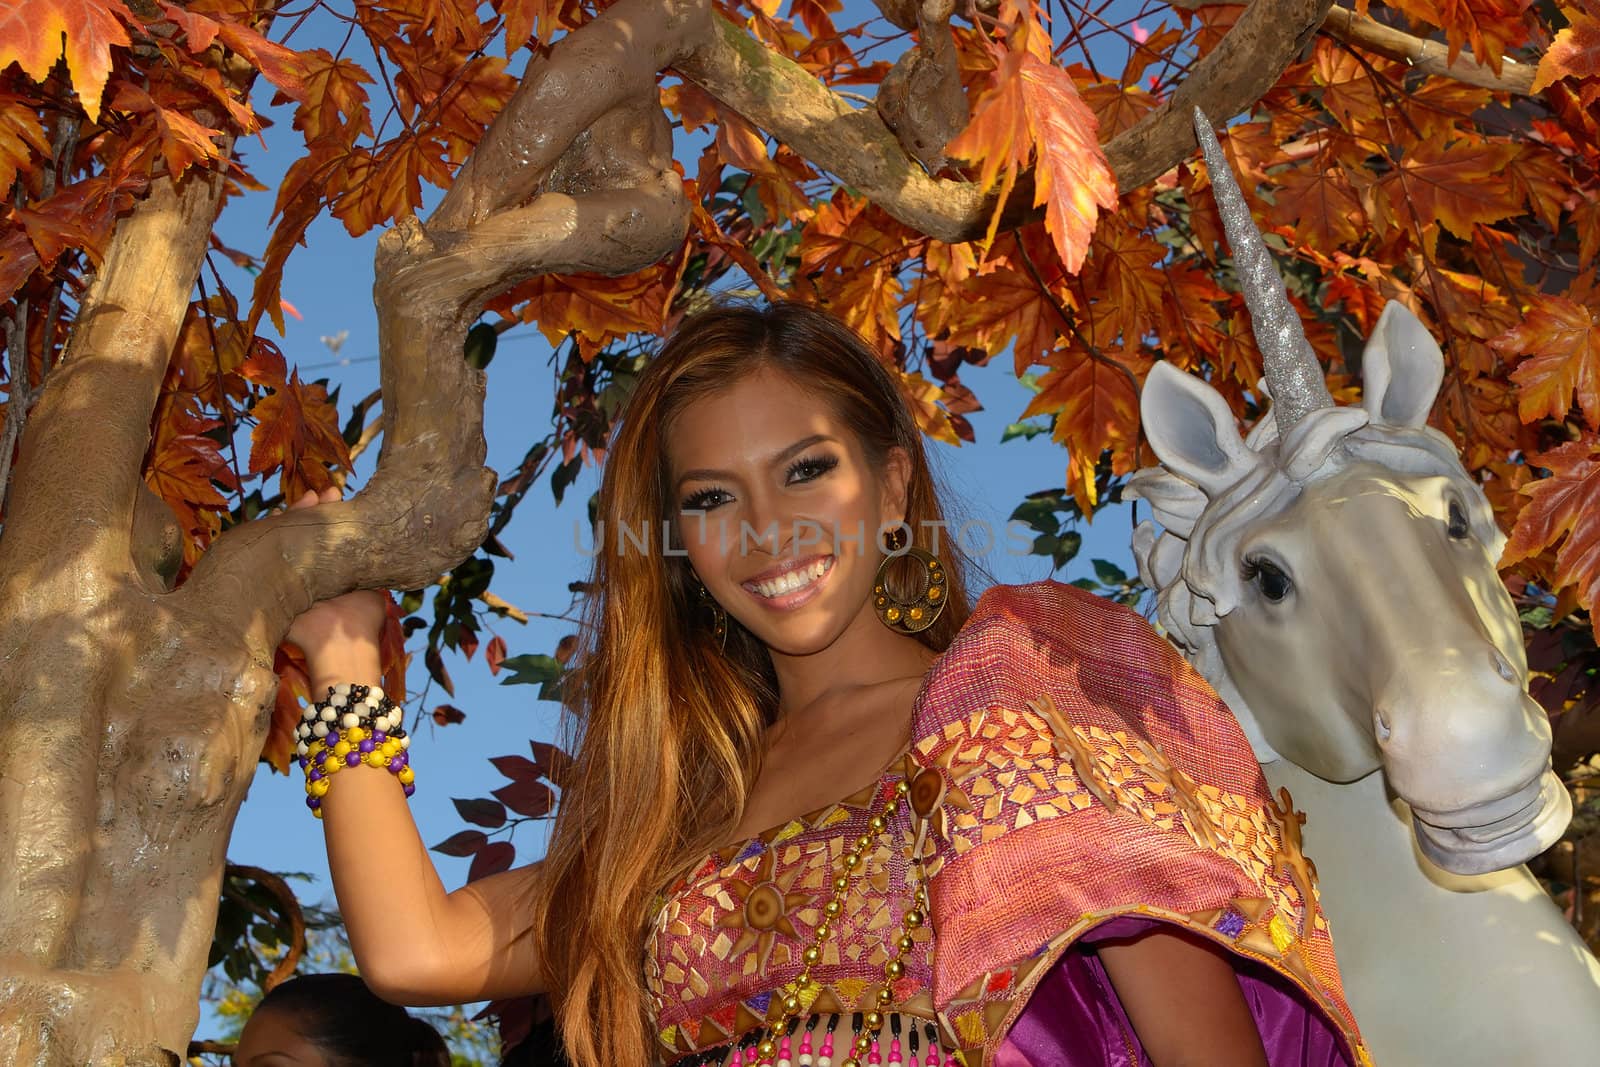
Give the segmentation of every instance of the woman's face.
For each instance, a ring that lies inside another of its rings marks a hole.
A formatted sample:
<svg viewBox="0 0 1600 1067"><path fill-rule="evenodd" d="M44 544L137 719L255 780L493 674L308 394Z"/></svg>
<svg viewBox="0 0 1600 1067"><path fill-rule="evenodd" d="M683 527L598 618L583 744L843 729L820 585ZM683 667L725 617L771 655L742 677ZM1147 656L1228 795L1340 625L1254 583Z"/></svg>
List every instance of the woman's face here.
<svg viewBox="0 0 1600 1067"><path fill-rule="evenodd" d="M910 457L896 448L881 466L872 463L855 433L836 416L828 402L780 372L764 368L684 408L668 430L669 498L690 565L718 604L776 653L801 656L825 649L866 610L876 568L882 558L878 535L904 518Z"/></svg>
<svg viewBox="0 0 1600 1067"><path fill-rule="evenodd" d="M247 1022L233 1056L233 1067L329 1067L329 1062L319 1049L295 1030L284 1012L269 1009L256 1011Z"/></svg>

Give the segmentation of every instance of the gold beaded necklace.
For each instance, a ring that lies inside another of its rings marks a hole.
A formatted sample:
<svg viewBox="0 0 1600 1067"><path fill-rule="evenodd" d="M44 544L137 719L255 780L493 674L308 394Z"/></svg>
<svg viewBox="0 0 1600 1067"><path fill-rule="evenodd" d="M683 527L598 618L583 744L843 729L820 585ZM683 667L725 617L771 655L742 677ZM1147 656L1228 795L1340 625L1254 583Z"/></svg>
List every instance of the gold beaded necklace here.
<svg viewBox="0 0 1600 1067"><path fill-rule="evenodd" d="M779 1016L756 1047L758 1067L772 1067L780 1042L802 1011L802 996L811 983L811 969L821 961L823 944L832 936L832 922L841 914L853 878L865 871L867 850L889 825L911 788L905 779L898 781L882 809L868 820L869 832L860 835L842 859L843 871L833 878L831 895L823 907L823 919L814 929L811 943L802 951L802 971L785 987L778 998ZM876 1007L864 1014L862 1031L856 1037L850 1054L840 1067L860 1067L884 1022L883 1014L893 999L892 984L905 973L904 957L914 946L912 932L926 922L927 898L925 881L919 880L914 887L912 903L902 917L902 928L884 964L884 982L875 995Z"/></svg>

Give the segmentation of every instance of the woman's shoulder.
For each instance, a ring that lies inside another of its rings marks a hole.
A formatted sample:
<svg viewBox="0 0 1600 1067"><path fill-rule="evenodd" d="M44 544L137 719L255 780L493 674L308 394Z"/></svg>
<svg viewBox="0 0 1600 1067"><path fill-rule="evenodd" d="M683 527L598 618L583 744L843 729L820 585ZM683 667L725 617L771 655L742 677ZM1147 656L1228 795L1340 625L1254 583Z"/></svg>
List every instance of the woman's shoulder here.
<svg viewBox="0 0 1600 1067"><path fill-rule="evenodd" d="M985 592L950 648L933 664L915 713L918 738L984 706L1003 704L1019 708L1042 696L1074 706L1086 703L1123 707L1131 695L1170 710L1198 702L1214 713L1221 705L1209 686L1142 616L1126 607L1073 586L1052 580L1019 585L996 585Z"/></svg>

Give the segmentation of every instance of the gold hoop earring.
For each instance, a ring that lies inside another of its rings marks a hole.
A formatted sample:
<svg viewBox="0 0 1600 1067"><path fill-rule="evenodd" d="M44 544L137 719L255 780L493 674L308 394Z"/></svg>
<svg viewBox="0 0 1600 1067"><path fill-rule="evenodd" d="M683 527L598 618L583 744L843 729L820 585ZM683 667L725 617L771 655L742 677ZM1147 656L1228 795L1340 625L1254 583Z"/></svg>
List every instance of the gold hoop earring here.
<svg viewBox="0 0 1600 1067"><path fill-rule="evenodd" d="M712 596L702 582L697 582L697 598L699 610L708 613L711 635L720 652L725 652L728 628L727 612Z"/></svg>
<svg viewBox="0 0 1600 1067"><path fill-rule="evenodd" d="M944 609L947 599L946 577L939 559L928 551L904 543L896 545L893 554L886 556L876 572L873 591L875 612L885 626L898 633L912 634L927 629L936 621ZM926 586L916 600L903 601L888 589L887 570L892 560L908 555L919 561L925 570ZM910 540L901 529L900 534Z"/></svg>

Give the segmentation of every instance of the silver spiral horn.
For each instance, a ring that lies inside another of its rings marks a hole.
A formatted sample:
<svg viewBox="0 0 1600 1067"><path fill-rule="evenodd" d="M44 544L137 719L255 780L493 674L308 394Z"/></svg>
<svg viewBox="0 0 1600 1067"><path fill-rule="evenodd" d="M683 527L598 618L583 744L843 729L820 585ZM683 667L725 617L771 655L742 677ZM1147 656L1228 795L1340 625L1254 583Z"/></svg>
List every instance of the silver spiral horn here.
<svg viewBox="0 0 1600 1067"><path fill-rule="evenodd" d="M1326 387L1322 369L1306 337L1302 321L1287 295L1285 284L1254 223L1247 204L1205 114L1198 107L1193 111L1196 135L1207 164L1217 208L1233 254L1235 267L1252 321L1252 332L1263 355L1264 372L1271 394L1273 414L1280 437L1309 412L1335 404Z"/></svg>

